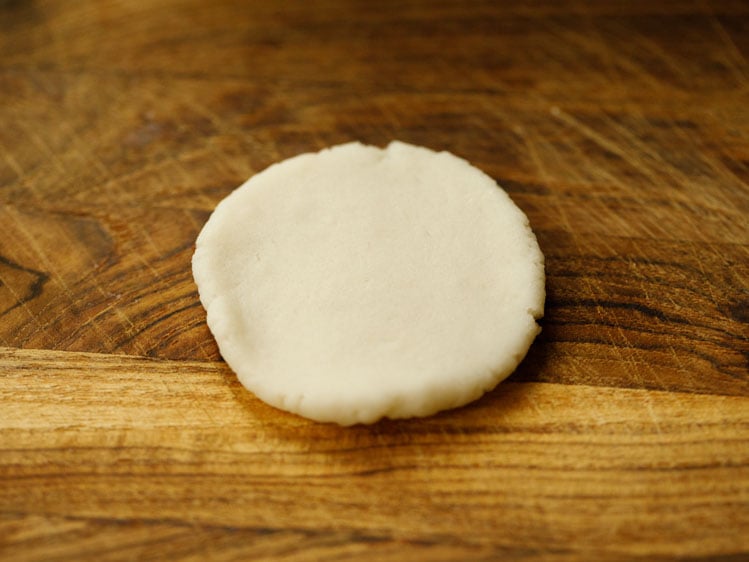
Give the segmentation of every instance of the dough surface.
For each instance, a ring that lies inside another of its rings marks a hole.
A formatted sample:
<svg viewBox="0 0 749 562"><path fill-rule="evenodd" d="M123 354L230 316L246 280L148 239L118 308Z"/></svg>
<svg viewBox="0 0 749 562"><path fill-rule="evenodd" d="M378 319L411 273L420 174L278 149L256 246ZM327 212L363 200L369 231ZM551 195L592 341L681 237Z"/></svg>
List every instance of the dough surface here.
<svg viewBox="0 0 749 562"><path fill-rule="evenodd" d="M222 355L245 387L270 405L313 419L345 425L374 422L383 417L398 418L428 415L475 400L514 371L540 329L534 319L542 317L545 294L543 257L526 217L490 177L457 156L394 141L386 149L351 143L285 160L258 173L220 202L198 237L192 267L209 325Z"/></svg>

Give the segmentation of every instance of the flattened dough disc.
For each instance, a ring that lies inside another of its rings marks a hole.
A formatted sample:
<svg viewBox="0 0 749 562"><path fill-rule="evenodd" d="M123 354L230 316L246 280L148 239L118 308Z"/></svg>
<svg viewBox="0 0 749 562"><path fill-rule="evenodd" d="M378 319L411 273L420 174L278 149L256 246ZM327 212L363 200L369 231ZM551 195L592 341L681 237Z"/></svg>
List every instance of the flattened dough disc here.
<svg viewBox="0 0 749 562"><path fill-rule="evenodd" d="M316 420L342 424L371 423L382 417L398 418L427 415L473 401L510 374L525 355L540 327L534 321L542 315L545 294L543 257L525 216L489 176L453 155L393 141L386 149L352 143L289 159L260 172L220 202L197 239L192 268L210 328L223 356L244 386L270 405Z"/></svg>

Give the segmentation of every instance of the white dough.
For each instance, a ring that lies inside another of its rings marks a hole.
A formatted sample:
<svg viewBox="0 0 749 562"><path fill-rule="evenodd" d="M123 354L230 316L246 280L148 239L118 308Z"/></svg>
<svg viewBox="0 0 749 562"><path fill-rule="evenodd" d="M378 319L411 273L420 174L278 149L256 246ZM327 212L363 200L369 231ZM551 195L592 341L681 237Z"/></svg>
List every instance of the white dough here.
<svg viewBox="0 0 749 562"><path fill-rule="evenodd" d="M386 149L352 143L288 159L256 175L220 202L198 237L192 269L209 324L224 358L246 388L271 405L312 419L342 424L371 423L383 417L398 418L424 416L468 403L494 387L517 367L540 329L534 320L542 316L545 295L543 257L526 217L490 177L454 155L393 141Z"/></svg>

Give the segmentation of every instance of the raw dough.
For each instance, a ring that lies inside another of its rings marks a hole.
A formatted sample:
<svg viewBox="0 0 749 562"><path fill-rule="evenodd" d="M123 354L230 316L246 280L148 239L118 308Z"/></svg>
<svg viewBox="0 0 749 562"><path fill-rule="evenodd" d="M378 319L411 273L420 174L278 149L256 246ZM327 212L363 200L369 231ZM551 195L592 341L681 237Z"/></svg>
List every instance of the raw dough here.
<svg viewBox="0 0 749 562"><path fill-rule="evenodd" d="M542 316L545 293L543 257L525 216L491 178L454 155L393 141L386 149L352 143L291 158L257 174L219 203L197 240L192 269L211 330L223 356L243 385L267 403L312 419L343 424L370 423L382 418L424 416L473 401L509 375L523 358L540 328L534 320Z"/></svg>

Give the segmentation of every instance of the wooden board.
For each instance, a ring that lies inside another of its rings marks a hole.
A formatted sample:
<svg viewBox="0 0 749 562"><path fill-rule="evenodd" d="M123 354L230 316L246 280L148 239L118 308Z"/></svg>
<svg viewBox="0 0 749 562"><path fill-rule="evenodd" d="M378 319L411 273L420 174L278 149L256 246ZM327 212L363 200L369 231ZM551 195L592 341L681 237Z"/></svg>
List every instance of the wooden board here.
<svg viewBox="0 0 749 562"><path fill-rule="evenodd" d="M0 1L0 557L4 560L559 560L749 560L749 5L745 2L383 2L200 2L196 0L39 2ZM266 406L243 389L218 355L189 270L195 237L216 203L252 174L285 157L354 139L382 145L394 138L459 154L497 179L529 217L547 259L547 306L542 332L516 374L477 403L430 418L342 428L308 421Z"/></svg>

